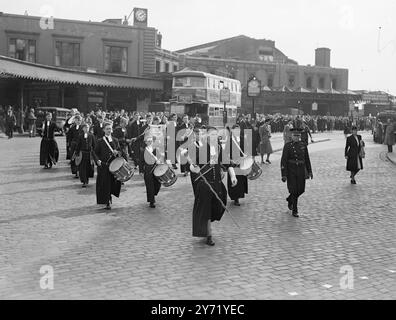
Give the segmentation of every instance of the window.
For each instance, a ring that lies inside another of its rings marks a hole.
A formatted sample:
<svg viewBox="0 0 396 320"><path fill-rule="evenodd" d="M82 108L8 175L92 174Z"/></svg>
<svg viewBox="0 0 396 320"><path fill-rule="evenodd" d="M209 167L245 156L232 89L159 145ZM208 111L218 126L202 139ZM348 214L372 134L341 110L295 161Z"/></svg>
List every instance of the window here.
<svg viewBox="0 0 396 320"><path fill-rule="evenodd" d="M165 63L165 72L169 73L170 68L170 64L169 63Z"/></svg>
<svg viewBox="0 0 396 320"><path fill-rule="evenodd" d="M175 77L174 86L177 87L190 87L201 88L205 88L206 80L205 78L195 77L177 77L176 79Z"/></svg>
<svg viewBox="0 0 396 320"><path fill-rule="evenodd" d="M337 86L337 80L335 79L333 79L331 85L332 83L332 89L336 90Z"/></svg>
<svg viewBox="0 0 396 320"><path fill-rule="evenodd" d="M325 85L325 80L323 77L319 79L319 87L320 89L324 89Z"/></svg>
<svg viewBox="0 0 396 320"><path fill-rule="evenodd" d="M267 85L269 88L273 87L273 76L272 75L268 77L267 81Z"/></svg>
<svg viewBox="0 0 396 320"><path fill-rule="evenodd" d="M288 86L290 87L294 87L295 83L295 77L294 75L290 75L288 81Z"/></svg>
<svg viewBox="0 0 396 320"><path fill-rule="evenodd" d="M32 62L36 62L36 41L34 40L19 39L15 38L11 38L9 41L9 55L11 58Z"/></svg>
<svg viewBox="0 0 396 320"><path fill-rule="evenodd" d="M156 73L160 73L161 71L161 61L157 60L156 61Z"/></svg>
<svg viewBox="0 0 396 320"><path fill-rule="evenodd" d="M306 88L311 89L312 87L312 78L310 77L309 76L306 80Z"/></svg>
<svg viewBox="0 0 396 320"><path fill-rule="evenodd" d="M58 66L80 66L80 44L78 43L64 42L57 41L56 43L55 52L55 65Z"/></svg>
<svg viewBox="0 0 396 320"><path fill-rule="evenodd" d="M127 73L127 48L120 47L106 46L105 47L105 72L114 73Z"/></svg>
<svg viewBox="0 0 396 320"><path fill-rule="evenodd" d="M268 49L260 49L258 55L259 55L259 59L260 61L269 62L273 62L274 59L273 54L273 50L270 48L266 48Z"/></svg>
<svg viewBox="0 0 396 320"><path fill-rule="evenodd" d="M178 70L178 66L176 65L174 65L173 68L173 72L176 72Z"/></svg>

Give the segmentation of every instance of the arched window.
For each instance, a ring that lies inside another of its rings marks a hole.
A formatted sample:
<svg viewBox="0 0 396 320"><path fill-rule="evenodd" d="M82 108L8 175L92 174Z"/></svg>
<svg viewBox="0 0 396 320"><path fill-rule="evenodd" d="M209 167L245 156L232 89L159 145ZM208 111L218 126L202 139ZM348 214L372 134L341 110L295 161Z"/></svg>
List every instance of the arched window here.
<svg viewBox="0 0 396 320"><path fill-rule="evenodd" d="M319 80L319 87L320 89L324 89L325 85L325 80L322 76Z"/></svg>
<svg viewBox="0 0 396 320"><path fill-rule="evenodd" d="M311 89L312 87L312 78L310 77L309 76L306 80L306 88Z"/></svg>
<svg viewBox="0 0 396 320"><path fill-rule="evenodd" d="M337 88L337 80L335 79L333 79L331 83L332 87L332 89L336 90Z"/></svg>
<svg viewBox="0 0 396 320"><path fill-rule="evenodd" d="M269 76L268 77L267 81L267 85L269 88L273 87L273 76L271 75Z"/></svg>

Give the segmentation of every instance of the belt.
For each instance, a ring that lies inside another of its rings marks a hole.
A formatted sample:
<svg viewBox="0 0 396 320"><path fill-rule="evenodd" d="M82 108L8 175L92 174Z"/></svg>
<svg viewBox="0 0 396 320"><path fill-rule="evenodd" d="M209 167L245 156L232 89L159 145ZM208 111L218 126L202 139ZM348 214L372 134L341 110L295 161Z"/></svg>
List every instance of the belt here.
<svg viewBox="0 0 396 320"><path fill-rule="evenodd" d="M305 163L305 161L297 160L288 160L289 163L297 165L304 165Z"/></svg>

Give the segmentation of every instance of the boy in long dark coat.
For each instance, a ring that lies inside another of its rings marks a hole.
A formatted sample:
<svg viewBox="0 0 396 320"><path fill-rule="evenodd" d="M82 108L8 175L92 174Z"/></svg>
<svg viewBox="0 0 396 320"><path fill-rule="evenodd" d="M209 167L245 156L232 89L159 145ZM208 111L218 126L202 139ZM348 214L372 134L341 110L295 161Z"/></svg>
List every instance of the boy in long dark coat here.
<svg viewBox="0 0 396 320"><path fill-rule="evenodd" d="M70 152L72 156L70 164L72 174L75 174L75 177L78 178L78 167L75 163L75 160L74 160L76 148L79 138L79 136L83 133L81 124L82 122L81 116L77 115L74 120L75 121L74 126L73 124L68 132L70 144Z"/></svg>
<svg viewBox="0 0 396 320"><path fill-rule="evenodd" d="M57 128L56 124L52 120L52 116L51 112L46 114L46 119L43 125L41 145L40 146L40 165L44 166L45 169L49 169L58 162L59 156L59 151L57 143L54 137L54 134Z"/></svg>
<svg viewBox="0 0 396 320"><path fill-rule="evenodd" d="M153 136L148 135L144 138L146 146L144 153L144 161L143 165L144 175L144 180L146 188L147 196L147 201L150 205L151 208L155 208L155 196L157 196L161 188L161 184L154 175L154 171L156 164L160 163L158 158L156 156L156 150L154 150L152 146L153 142Z"/></svg>
<svg viewBox="0 0 396 320"><path fill-rule="evenodd" d="M94 178L94 163L95 159L94 157L95 143L95 139L93 134L89 133L89 127L86 123L82 125L83 133L79 137L75 152L78 154L81 152L82 158L78 168L80 180L83 184L82 187L85 188L89 183L89 178Z"/></svg>
<svg viewBox="0 0 396 320"><path fill-rule="evenodd" d="M230 199L234 201L234 206L240 206L239 199L245 198L245 194L248 194L248 180L247 176L243 175L236 175L237 181L237 185L233 187L232 184L232 178L229 172L228 174L227 181L228 196L229 194ZM233 135L229 129L229 138L231 142L229 145L229 153L231 162L236 166L236 162L242 158L240 152L234 152L238 150L238 144L237 137ZM232 128L234 129L240 127L236 125ZM234 153L239 157L233 157Z"/></svg>
<svg viewBox="0 0 396 320"><path fill-rule="evenodd" d="M197 147L195 155L196 159L193 172L198 174L198 178L194 181L195 185L195 198L193 212L193 224L192 229L194 237L207 237L206 244L210 246L216 245L212 239L212 232L211 223L215 221L220 221L225 211L225 207L227 202L227 191L222 181L222 176L221 172L222 168L222 150L221 146L218 142L217 131L215 128L209 128L208 141L201 147ZM228 167L230 172L233 187L238 183L235 174L233 167ZM204 153L207 159L200 159ZM221 204L217 197L221 198ZM199 175L203 176L206 180L201 177ZM217 194L214 194L211 189Z"/></svg>
<svg viewBox="0 0 396 320"><path fill-rule="evenodd" d="M105 136L98 141L95 147L96 162L98 167L96 185L97 204L105 204L107 210L111 210L112 199L112 195L119 197L121 189L121 182L119 182L109 170L110 163L116 156L120 154L120 147L117 139L111 136L112 128L112 124L106 123L104 127Z"/></svg>

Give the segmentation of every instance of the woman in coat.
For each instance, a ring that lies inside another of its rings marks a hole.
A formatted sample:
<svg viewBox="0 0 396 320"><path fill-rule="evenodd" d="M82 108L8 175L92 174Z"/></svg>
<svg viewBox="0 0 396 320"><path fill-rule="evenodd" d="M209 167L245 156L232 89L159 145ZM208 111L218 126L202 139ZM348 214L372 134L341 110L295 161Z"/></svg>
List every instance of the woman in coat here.
<svg viewBox="0 0 396 320"><path fill-rule="evenodd" d="M395 143L395 126L391 121L391 119L388 119L387 122L387 126L385 131L385 135L384 144L388 146L388 152L391 153L393 152L393 146Z"/></svg>
<svg viewBox="0 0 396 320"><path fill-rule="evenodd" d="M259 146L261 158L261 163L264 163L264 155L267 154L266 163L271 164L270 159L269 161L270 156L273 152L272 146L270 141L271 135L271 127L269 123L271 121L270 119L266 119L263 125L259 127L260 140L260 144Z"/></svg>
<svg viewBox="0 0 396 320"><path fill-rule="evenodd" d="M352 130L352 135L349 136L346 141L345 153L345 157L347 161L347 166L346 170L351 172L351 184L356 184L355 176L359 171L363 169L363 162L360 154L363 143L361 135L357 135L357 127L353 125Z"/></svg>

